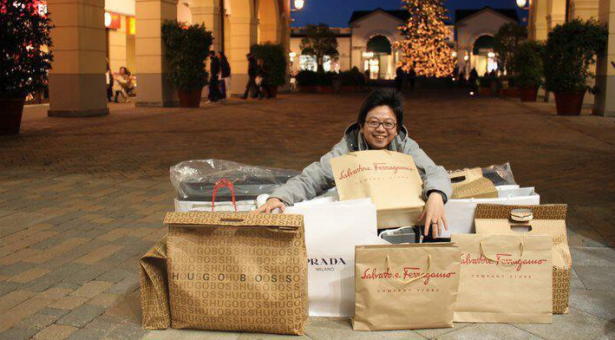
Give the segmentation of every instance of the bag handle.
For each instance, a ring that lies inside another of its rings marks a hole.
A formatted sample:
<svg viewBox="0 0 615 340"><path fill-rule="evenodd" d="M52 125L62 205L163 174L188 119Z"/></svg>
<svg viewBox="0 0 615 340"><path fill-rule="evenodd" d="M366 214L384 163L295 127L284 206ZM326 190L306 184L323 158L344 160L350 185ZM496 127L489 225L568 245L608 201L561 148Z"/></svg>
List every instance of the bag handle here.
<svg viewBox="0 0 615 340"><path fill-rule="evenodd" d="M214 212L216 195L217 195L219 189L226 187L230 189L231 193L232 201L233 207L234 205L235 212L237 212L237 208L234 190L234 186L232 182L227 178L221 178L220 180L216 181L216 182L214 186L212 198L212 212Z"/></svg>
<svg viewBox="0 0 615 340"><path fill-rule="evenodd" d="M403 284L408 284L415 281L420 279L427 275L429 273L431 265L431 258L432 260L431 254L428 254L427 261L427 267L424 273L414 278L405 281L401 279L397 278L393 278ZM388 254L386 257L386 264L387 268L390 272L394 272L391 268L390 261L390 257Z"/></svg>
<svg viewBox="0 0 615 340"><path fill-rule="evenodd" d="M480 249L481 255L490 260L499 263L501 263L501 261L496 259L494 259L488 256L484 250L483 240L478 244L480 245ZM524 249L524 245L523 242L519 242L519 252L520 254L518 259L520 260L523 256Z"/></svg>

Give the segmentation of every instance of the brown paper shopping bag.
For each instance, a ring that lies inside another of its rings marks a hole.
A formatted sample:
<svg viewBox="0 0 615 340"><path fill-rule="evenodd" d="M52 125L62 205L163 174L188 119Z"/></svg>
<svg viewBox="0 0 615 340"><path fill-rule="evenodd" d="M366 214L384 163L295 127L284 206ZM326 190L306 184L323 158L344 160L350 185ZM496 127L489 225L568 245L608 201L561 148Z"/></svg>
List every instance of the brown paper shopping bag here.
<svg viewBox="0 0 615 340"><path fill-rule="evenodd" d="M570 277L572 264L570 251L567 240L566 221L567 205L514 206L492 205L481 205L477 206L475 217L476 233L481 234L513 234L526 233L530 235L551 235L553 243L553 314L565 314L569 312Z"/></svg>
<svg viewBox="0 0 615 340"><path fill-rule="evenodd" d="M167 272L167 260L166 237L156 243L140 260L140 295L142 310L142 327L145 329L167 329L170 325L170 317L168 291Z"/></svg>
<svg viewBox="0 0 615 340"><path fill-rule="evenodd" d="M164 221L169 227L167 248L168 256L168 272L171 321L173 328L187 328L226 331L255 332L287 334L303 334L308 317L307 274L307 259L302 215L191 212L191 213L168 213Z"/></svg>
<svg viewBox="0 0 615 340"><path fill-rule="evenodd" d="M449 174L451 180L453 191L452 198L456 199L471 198L498 198L498 193L494 184L488 179L482 176L482 168L475 168L455 171Z"/></svg>
<svg viewBox="0 0 615 340"><path fill-rule="evenodd" d="M355 247L355 287L356 291L355 308L355 315L353 319L353 329L365 331L437 328L453 327L453 315L459 281L459 264L460 256L459 249L451 243L433 243L428 244L379 245L361 246Z"/></svg>
<svg viewBox="0 0 615 340"><path fill-rule="evenodd" d="M552 323L552 272L551 268L552 244L551 238L547 236L502 235L453 234L451 240L461 249L460 284L454 319L457 322L525 323Z"/></svg>
<svg viewBox="0 0 615 340"><path fill-rule="evenodd" d="M422 179L411 156L397 152L385 150L370 150L350 153L330 160L340 200L350 200L370 197L378 210L378 229L416 225L425 203L422 198Z"/></svg>

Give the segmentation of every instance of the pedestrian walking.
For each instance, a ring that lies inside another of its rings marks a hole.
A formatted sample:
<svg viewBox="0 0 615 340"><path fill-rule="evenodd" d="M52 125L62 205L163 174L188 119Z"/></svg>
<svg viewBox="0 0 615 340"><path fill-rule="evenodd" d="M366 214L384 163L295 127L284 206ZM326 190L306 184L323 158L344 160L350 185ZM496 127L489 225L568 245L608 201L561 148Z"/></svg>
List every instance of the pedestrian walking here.
<svg viewBox="0 0 615 340"><path fill-rule="evenodd" d="M264 63L263 59L258 59L257 62L258 70L258 74L256 80L258 91L258 96L260 100L264 98L268 99L271 97L268 88L269 81L268 72Z"/></svg>
<svg viewBox="0 0 615 340"><path fill-rule="evenodd" d="M112 71L111 71L109 63L107 61L107 69L105 74L106 80L106 84L107 96L108 102L112 102L113 94L114 79Z"/></svg>
<svg viewBox="0 0 615 340"><path fill-rule="evenodd" d="M249 78L244 95L243 94L242 99L247 99L250 94L253 99L259 96L258 86L256 84L256 78L258 75L258 67L256 59L250 52L247 56L248 62L248 74Z"/></svg>
<svg viewBox="0 0 615 340"><path fill-rule="evenodd" d="M395 87L396 91L400 92L402 88L404 77L405 79L405 73L402 67L400 66L396 68Z"/></svg>
<svg viewBox="0 0 615 340"><path fill-rule="evenodd" d="M218 58L220 62L221 74L221 87L220 85L221 90L222 100L226 100L228 97L228 91L230 88L230 82L231 70L230 65L227 58L221 50L218 54Z"/></svg>
<svg viewBox="0 0 615 340"><path fill-rule="evenodd" d="M469 78L469 83L471 90L471 95L478 95L478 74L475 68L472 68Z"/></svg>
<svg viewBox="0 0 615 340"><path fill-rule="evenodd" d="M221 70L220 61L216 53L212 51L211 55L210 70L209 97L208 97L210 102L216 102L222 98L222 94L220 88L220 78Z"/></svg>
<svg viewBox="0 0 615 340"><path fill-rule="evenodd" d="M412 68L409 73L409 78L411 91L413 91L413 90L415 86L416 77L417 75L414 69L415 68Z"/></svg>
<svg viewBox="0 0 615 340"><path fill-rule="evenodd" d="M115 76L113 88L115 93L115 97L114 101L118 104L118 96L121 95L125 103L130 103L130 98L128 93L131 89L131 79L129 70L125 67L120 67L119 74Z"/></svg>

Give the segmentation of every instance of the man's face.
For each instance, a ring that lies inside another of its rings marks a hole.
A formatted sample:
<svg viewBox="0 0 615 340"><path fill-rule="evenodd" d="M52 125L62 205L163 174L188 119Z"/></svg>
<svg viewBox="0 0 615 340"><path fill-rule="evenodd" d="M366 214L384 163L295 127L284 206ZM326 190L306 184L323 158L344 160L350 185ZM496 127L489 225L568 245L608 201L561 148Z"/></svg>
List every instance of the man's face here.
<svg viewBox="0 0 615 340"><path fill-rule="evenodd" d="M372 148L377 150L384 149L390 144L397 134L397 122L396 117L392 109L389 106L383 105L375 108L368 112L365 123L361 128L361 133L363 133L365 139Z"/></svg>

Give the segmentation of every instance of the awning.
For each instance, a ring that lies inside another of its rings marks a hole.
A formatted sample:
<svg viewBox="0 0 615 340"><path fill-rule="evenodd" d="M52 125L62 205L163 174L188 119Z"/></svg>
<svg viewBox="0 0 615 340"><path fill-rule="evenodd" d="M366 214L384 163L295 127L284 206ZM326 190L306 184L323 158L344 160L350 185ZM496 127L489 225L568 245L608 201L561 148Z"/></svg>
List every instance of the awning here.
<svg viewBox="0 0 615 340"><path fill-rule="evenodd" d="M493 51L494 41L492 36L483 35L476 40L474 44L473 50L473 54L476 55L481 54L481 52L484 54L489 51Z"/></svg>
<svg viewBox="0 0 615 340"><path fill-rule="evenodd" d="M379 53L382 54L391 54L391 44L388 39L384 36L380 35L376 35L369 40L367 44L367 52L372 52L375 54Z"/></svg>

